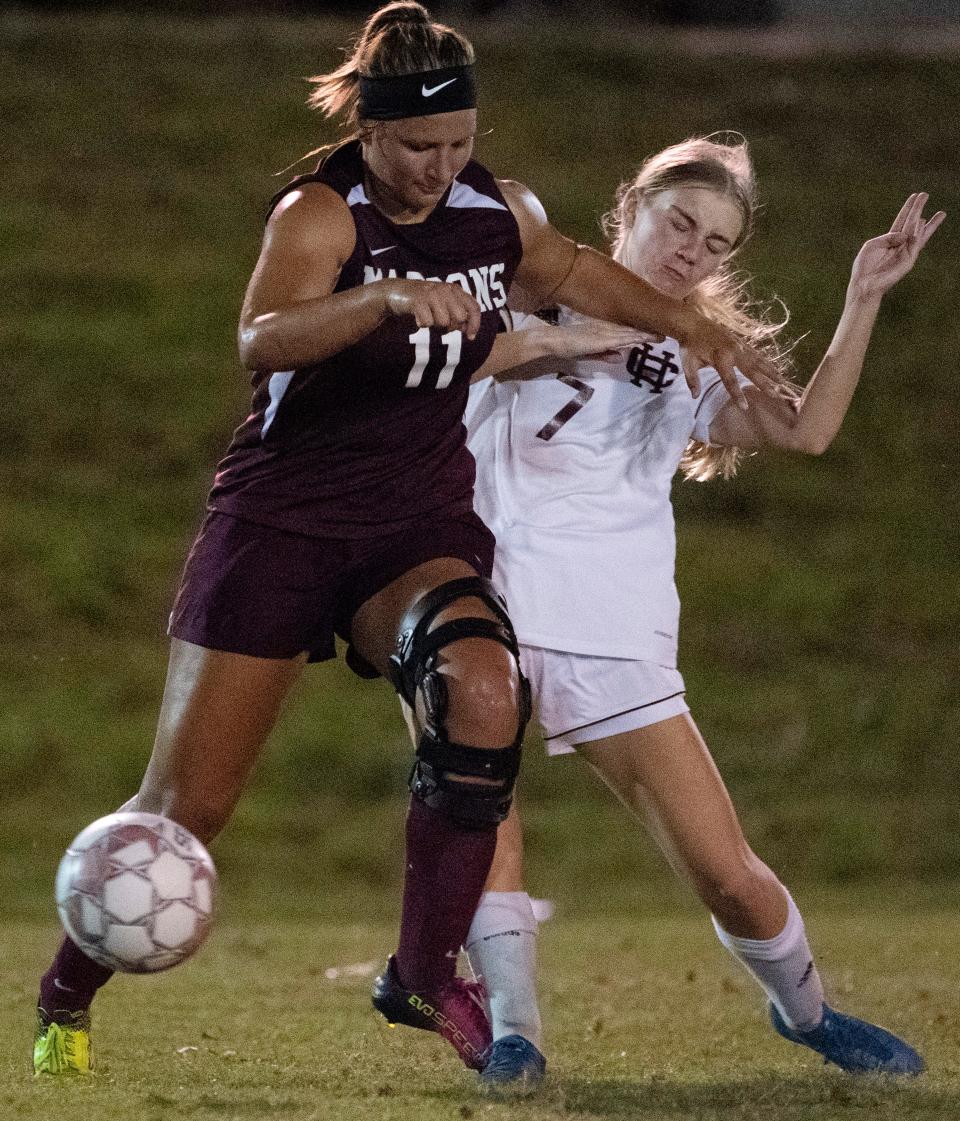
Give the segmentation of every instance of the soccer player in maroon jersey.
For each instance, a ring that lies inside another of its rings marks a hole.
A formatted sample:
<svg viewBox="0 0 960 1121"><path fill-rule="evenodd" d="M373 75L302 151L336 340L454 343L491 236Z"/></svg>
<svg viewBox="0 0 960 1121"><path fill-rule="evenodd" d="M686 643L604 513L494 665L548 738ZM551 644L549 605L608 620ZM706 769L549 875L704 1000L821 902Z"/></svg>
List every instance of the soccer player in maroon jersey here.
<svg viewBox="0 0 960 1121"><path fill-rule="evenodd" d="M240 357L253 374L253 405L219 467L204 523L188 558L170 622L171 655L155 745L140 791L124 808L163 813L209 843L228 820L286 695L307 662L333 658L335 633L349 641L348 663L363 676L386 675L414 711L418 737L406 831L406 873L398 950L375 986L374 1003L389 1019L442 1033L468 1066L481 1069L489 1059L491 1033L478 986L455 977L455 965L493 857L497 826L509 809L530 702L505 604L489 583L494 538L472 510L474 467L461 421L470 380L490 351L513 280L542 303L555 301L612 323L610 345L627 345L641 328L683 341L695 367L715 366L737 398L742 397L733 364L767 387L771 369L724 330L658 292L610 259L560 236L537 201L522 185L498 180L470 158L477 121L471 45L415 3L393 3L370 16L352 54L337 71L316 78L312 102L328 116L342 115L356 130L310 174L294 181L273 200L260 257L246 292L239 328ZM49 1073L89 1070L89 1004L110 973L65 940L41 984L34 1068Z"/></svg>

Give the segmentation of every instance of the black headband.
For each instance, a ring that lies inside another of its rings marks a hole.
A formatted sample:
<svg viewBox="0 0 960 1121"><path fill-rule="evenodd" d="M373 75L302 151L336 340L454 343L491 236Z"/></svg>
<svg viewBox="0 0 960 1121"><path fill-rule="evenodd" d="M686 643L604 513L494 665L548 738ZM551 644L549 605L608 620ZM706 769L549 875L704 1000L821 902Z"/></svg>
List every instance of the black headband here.
<svg viewBox="0 0 960 1121"><path fill-rule="evenodd" d="M473 65L466 65L397 76L372 78L360 76L359 115L361 119L391 120L444 113L476 107L476 94Z"/></svg>

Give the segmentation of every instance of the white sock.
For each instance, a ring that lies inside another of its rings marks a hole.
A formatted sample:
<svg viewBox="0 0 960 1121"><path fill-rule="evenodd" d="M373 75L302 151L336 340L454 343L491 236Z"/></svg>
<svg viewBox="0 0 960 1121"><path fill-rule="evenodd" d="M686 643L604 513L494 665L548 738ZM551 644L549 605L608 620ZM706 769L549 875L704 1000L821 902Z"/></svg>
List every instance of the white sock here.
<svg viewBox="0 0 960 1121"><path fill-rule="evenodd" d="M541 1044L541 1022L536 993L536 941L537 923L527 892L484 892L464 944L474 974L485 983L489 999L489 1008L494 1040L513 1034L520 1034L539 1048Z"/></svg>
<svg viewBox="0 0 960 1121"><path fill-rule="evenodd" d="M822 1018L823 988L807 940L802 918L792 898L786 892L788 907L787 923L780 934L768 940L756 940L733 936L727 933L712 915L713 924L720 941L757 981L790 1027L803 1031L817 1026Z"/></svg>

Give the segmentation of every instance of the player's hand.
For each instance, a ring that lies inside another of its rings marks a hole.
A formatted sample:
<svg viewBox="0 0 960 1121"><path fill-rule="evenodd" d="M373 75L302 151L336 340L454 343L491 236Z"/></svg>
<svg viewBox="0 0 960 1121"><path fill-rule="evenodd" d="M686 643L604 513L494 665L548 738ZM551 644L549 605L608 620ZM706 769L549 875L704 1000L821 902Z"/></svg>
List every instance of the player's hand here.
<svg viewBox="0 0 960 1121"><path fill-rule="evenodd" d="M902 207L888 233L868 241L862 247L853 264L849 290L852 297L866 299L879 299L910 271L927 242L946 217L945 212L939 210L928 219L924 219L923 212L929 198L925 192L910 194Z"/></svg>
<svg viewBox="0 0 960 1121"><path fill-rule="evenodd" d="M413 316L418 327L434 327L460 330L470 339L475 338L481 324L481 311L478 302L459 285L436 281L395 279L378 281L383 287L385 311L397 316Z"/></svg>
<svg viewBox="0 0 960 1121"><path fill-rule="evenodd" d="M779 397L777 386L783 382L783 378L772 361L740 341L723 327L690 310L686 313L690 318L681 343L681 353L685 377L693 397L699 396L700 388L699 371L707 366L716 369L731 398L745 412L749 406L736 374L737 369L768 396Z"/></svg>
<svg viewBox="0 0 960 1121"><path fill-rule="evenodd" d="M576 317L569 325L555 326L544 323L525 329L524 334L533 336L533 342L545 357L564 359L592 358L615 363L621 356L622 351L646 342L662 342L662 336L653 335L631 327L626 327L584 317Z"/></svg>

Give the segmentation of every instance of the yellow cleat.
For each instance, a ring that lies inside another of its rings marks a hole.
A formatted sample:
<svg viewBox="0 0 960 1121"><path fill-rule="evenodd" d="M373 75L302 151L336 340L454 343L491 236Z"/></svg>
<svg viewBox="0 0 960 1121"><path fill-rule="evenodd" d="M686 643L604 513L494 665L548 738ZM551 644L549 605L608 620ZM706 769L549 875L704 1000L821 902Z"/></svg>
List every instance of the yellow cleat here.
<svg viewBox="0 0 960 1121"><path fill-rule="evenodd" d="M47 1074L54 1075L90 1075L92 1071L92 1058L90 1040L90 1017L88 1012L74 1013L69 1023L48 1022L46 1014L39 1010L33 1057L35 1075Z"/></svg>

